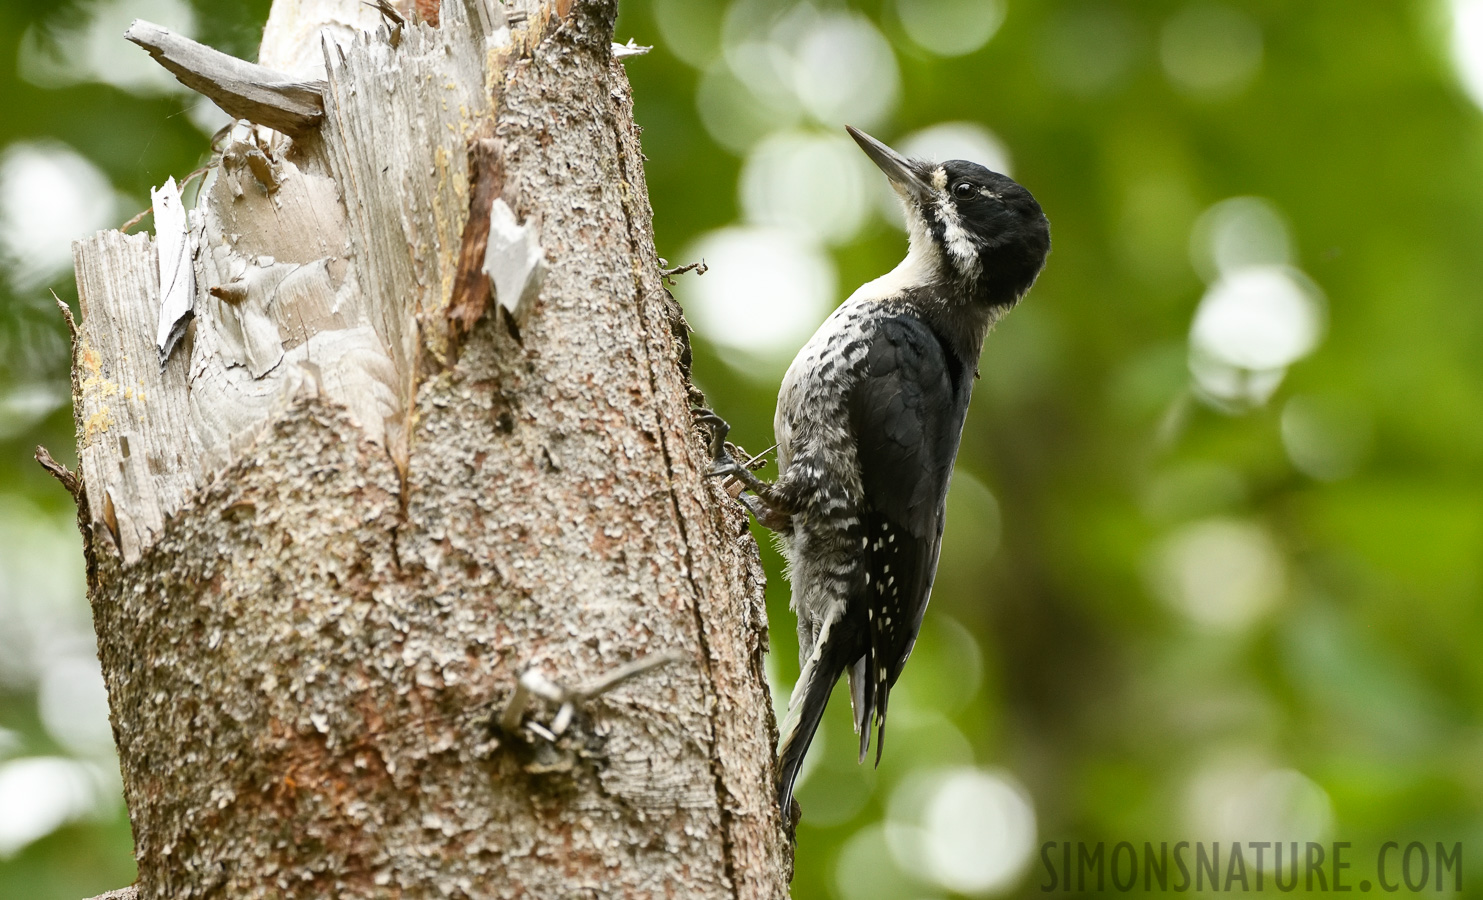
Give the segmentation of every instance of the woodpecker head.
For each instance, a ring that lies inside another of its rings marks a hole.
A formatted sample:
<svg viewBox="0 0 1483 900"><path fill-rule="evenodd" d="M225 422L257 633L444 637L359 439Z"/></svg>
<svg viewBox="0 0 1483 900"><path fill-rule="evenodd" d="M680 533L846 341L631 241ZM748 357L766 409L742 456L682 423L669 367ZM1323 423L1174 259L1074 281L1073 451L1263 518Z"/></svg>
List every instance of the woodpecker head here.
<svg viewBox="0 0 1483 900"><path fill-rule="evenodd" d="M887 177L902 200L912 251L926 270L923 277L946 284L958 283L970 288L970 294L997 306L1013 305L1030 288L1043 266L1050 247L1049 222L1031 193L1008 177L971 161L953 160L938 164L909 159L855 128L846 125L848 132Z"/></svg>

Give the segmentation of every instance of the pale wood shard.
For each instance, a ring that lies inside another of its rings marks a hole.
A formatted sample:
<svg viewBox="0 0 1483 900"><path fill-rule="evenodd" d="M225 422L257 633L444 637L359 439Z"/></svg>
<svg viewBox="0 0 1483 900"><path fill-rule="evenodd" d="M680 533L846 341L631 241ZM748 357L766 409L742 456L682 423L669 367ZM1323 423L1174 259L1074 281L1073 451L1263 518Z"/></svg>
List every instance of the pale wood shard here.
<svg viewBox="0 0 1483 900"><path fill-rule="evenodd" d="M160 289L158 325L156 343L161 368L165 365L172 351L183 336L193 315L196 285L193 248L187 216L177 185L171 176L162 187L151 191Z"/></svg>
<svg viewBox="0 0 1483 900"><path fill-rule="evenodd" d="M211 100L230 115L295 136L307 134L317 127L323 118L322 81L308 81L233 57L149 22L136 19L124 36L144 48L183 84Z"/></svg>
<svg viewBox="0 0 1483 900"><path fill-rule="evenodd" d="M639 45L631 38L625 43L621 44L614 42L611 49L614 59L622 60L647 54L652 51L653 46Z"/></svg>
<svg viewBox="0 0 1483 900"><path fill-rule="evenodd" d="M540 247L538 231L532 223L520 223L504 199L496 197L491 206L489 232L483 269L493 283L496 300L519 328L524 326L546 275L547 264L544 250Z"/></svg>

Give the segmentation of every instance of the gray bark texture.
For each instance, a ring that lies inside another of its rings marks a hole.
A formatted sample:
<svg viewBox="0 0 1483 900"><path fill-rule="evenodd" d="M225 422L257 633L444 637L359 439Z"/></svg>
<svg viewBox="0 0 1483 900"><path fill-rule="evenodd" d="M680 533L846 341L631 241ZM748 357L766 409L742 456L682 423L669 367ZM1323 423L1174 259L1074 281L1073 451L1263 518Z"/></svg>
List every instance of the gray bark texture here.
<svg viewBox="0 0 1483 900"><path fill-rule="evenodd" d="M64 477L80 500L91 600L139 863L139 898L372 897L786 897L791 857L772 791L775 730L762 662L766 642L763 575L744 519L705 473L709 458L691 423L686 326L661 281L628 82L610 47L616 0L445 0L437 27L411 16L325 39L278 8L268 33L310 34L324 69L264 73L271 83L323 84L323 122L292 137L241 124L231 135L187 220L195 316L162 366L156 343L162 300L185 284L150 236L103 232L75 247L82 313L73 344L81 481ZM533 266L497 257L536 245L543 254L525 297L490 296L490 282L529 277ZM674 657L595 697L580 691L621 667L666 652ZM507 706L523 673L535 690L524 716ZM264 46L263 60L303 57L303 47ZM190 84L213 97L212 72L198 71ZM255 69L229 66L239 96Z"/></svg>

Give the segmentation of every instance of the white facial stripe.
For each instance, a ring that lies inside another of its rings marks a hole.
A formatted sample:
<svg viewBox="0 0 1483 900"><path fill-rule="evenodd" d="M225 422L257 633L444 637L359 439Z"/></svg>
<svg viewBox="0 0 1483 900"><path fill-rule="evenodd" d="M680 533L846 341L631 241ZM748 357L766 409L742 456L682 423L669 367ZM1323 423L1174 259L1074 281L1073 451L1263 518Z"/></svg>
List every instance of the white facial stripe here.
<svg viewBox="0 0 1483 900"><path fill-rule="evenodd" d="M1002 195L985 187L980 189L979 193L986 198L995 199L1000 199Z"/></svg>
<svg viewBox="0 0 1483 900"><path fill-rule="evenodd" d="M939 220L944 224L944 240L955 268L962 274L971 279L976 279L980 273L977 245L961 223L961 218L957 209L950 198L944 195L939 198L935 206Z"/></svg>
<svg viewBox="0 0 1483 900"><path fill-rule="evenodd" d="M959 277L975 280L981 275L978 243L963 226L959 212L947 191L948 175L944 167L938 166L929 177L936 196L932 205L926 208L919 207L903 188L893 183L901 200L909 239L909 251L905 259L892 271L860 287L851 297L851 301L879 300L896 295L901 289L947 278L955 271ZM932 236L927 217L933 215L943 223L946 254L942 252ZM983 192L988 196L998 197L984 187Z"/></svg>

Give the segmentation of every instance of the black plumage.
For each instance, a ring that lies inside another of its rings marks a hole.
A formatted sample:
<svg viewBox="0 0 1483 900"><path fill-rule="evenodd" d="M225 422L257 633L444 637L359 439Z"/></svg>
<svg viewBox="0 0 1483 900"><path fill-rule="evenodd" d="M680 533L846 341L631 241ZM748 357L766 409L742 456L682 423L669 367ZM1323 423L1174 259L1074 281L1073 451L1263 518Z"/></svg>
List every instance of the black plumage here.
<svg viewBox="0 0 1483 900"><path fill-rule="evenodd" d="M724 423L712 415L715 474L737 476L754 494L743 502L777 533L787 558L798 622L801 670L779 748L778 793L785 815L791 810L793 785L835 682L847 671L862 761L874 730L879 761L889 696L913 647L929 600L941 544L946 496L984 336L995 321L1025 294L1042 268L1049 246L1048 223L1032 195L1012 180L975 163L957 160L938 165L907 159L852 128L855 139L891 180L902 199L911 243L907 258L892 272L862 287L831 315L795 359L783 381L775 420L780 478L768 485L725 455Z"/></svg>

